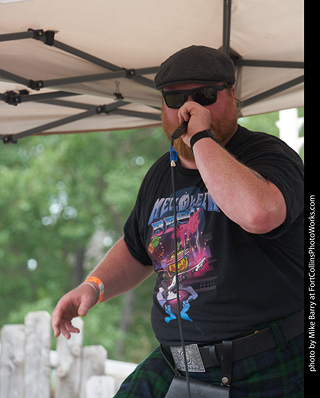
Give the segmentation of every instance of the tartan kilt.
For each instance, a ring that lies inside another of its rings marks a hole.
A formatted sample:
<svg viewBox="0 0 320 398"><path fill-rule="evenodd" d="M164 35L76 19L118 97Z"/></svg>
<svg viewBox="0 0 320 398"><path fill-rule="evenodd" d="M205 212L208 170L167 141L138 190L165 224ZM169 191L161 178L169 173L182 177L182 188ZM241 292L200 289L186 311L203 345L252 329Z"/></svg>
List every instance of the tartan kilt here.
<svg viewBox="0 0 320 398"><path fill-rule="evenodd" d="M259 354L234 362L232 372L232 380L230 388L230 398L304 398L304 378L303 367L304 339L302 335L289 341L286 347L270 349ZM164 398L172 381L174 374L163 357L159 346L147 357L123 383L114 398ZM220 385L220 366L207 369L205 373L189 373L189 377L212 384ZM174 369L174 364L169 347L162 346L162 350Z"/></svg>

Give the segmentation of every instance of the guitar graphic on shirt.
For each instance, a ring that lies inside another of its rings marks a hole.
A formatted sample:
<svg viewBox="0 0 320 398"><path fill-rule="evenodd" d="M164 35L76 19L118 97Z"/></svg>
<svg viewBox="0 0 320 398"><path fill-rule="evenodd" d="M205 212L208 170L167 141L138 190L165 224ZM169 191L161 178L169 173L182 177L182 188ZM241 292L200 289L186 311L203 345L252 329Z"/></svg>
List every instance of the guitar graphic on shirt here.
<svg viewBox="0 0 320 398"><path fill-rule="evenodd" d="M179 275L179 283L180 283L187 279L192 277L193 276L195 272L199 272L203 267L206 262L206 257L203 257L201 261L190 269L186 269L188 264L188 260L187 259L184 255L183 251L182 251L177 254L178 260L178 272L180 269L184 269L186 271L179 272L178 277ZM176 286L176 275L174 275L172 279L172 283L171 284L168 288L168 295L166 298L167 301L177 299ZM174 259L172 261L172 256L171 258L168 263L169 263L174 265ZM173 271L175 268L173 265ZM182 261L184 263L181 265ZM180 258L180 263L179 261Z"/></svg>

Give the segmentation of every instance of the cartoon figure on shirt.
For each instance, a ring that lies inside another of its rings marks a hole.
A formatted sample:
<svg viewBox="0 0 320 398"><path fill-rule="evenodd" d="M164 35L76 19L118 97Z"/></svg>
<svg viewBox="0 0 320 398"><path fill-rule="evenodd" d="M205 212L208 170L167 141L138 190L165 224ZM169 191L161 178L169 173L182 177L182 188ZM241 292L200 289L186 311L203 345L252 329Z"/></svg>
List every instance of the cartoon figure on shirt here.
<svg viewBox="0 0 320 398"><path fill-rule="evenodd" d="M191 285L187 285L184 281L193 276L194 273L198 272L202 269L205 262L205 258L190 269L188 268L189 260L187 256L189 249L185 250L180 250L177 254L179 285L179 301L182 297L181 292L183 292L184 296L180 313L181 318L192 322L192 320L187 313L190 307L190 302L197 299L198 294ZM159 302L163 302L164 309L168 315L165 319L167 323L176 318L175 314L171 311L171 301L177 301L177 282L175 262L174 252L167 264L168 268L164 272L167 277L166 281L171 284L166 289L160 288L157 297Z"/></svg>
<svg viewBox="0 0 320 398"><path fill-rule="evenodd" d="M203 233L205 222L204 211L210 206L210 211L220 211L211 198L199 193L196 187L188 192L183 191L177 202L178 206L177 241L177 266L179 285L179 298L177 294L177 278L173 245L174 238L173 231L172 203L171 198L160 198L155 204L149 220L150 230L148 251L153 262L154 268L158 275L157 283L158 289L156 296L159 305L164 309L165 315L164 319L167 324L177 318L179 309L181 319L190 322L194 321L188 312L192 307L192 303L198 299L201 290L199 282L212 269L212 259L210 248L206 243L210 236L204 237Z"/></svg>
<svg viewBox="0 0 320 398"><path fill-rule="evenodd" d="M190 302L198 298L198 294L188 281L200 274L205 264L207 264L207 260L205 256L197 263L191 262L191 254L192 250L188 248L187 249L181 248L181 243L180 241L177 256L178 273L179 283L179 291L180 313L181 318L191 322L193 321L187 313L190 308ZM170 257L166 262L166 267L158 271L162 276L161 286L158 291L157 298L159 303L165 310L165 312L169 315L165 317L165 322L169 323L172 320L176 319L176 316L173 311L173 306L176 313L178 309L177 300L177 280L175 262L175 256L173 252Z"/></svg>

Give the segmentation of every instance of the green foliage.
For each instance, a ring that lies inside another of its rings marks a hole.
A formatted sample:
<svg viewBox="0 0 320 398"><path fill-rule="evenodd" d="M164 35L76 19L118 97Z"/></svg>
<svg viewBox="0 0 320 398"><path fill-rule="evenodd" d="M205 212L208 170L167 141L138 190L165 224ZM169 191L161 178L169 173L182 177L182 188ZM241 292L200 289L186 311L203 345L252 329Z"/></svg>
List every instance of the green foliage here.
<svg viewBox="0 0 320 398"><path fill-rule="evenodd" d="M279 136L279 130L277 126L276 125L276 121L278 121L279 117L279 113L277 112L273 112L268 114L262 115L258 115L247 117L243 117L239 120L239 124L253 131L259 131L268 133L277 136Z"/></svg>
<svg viewBox="0 0 320 398"><path fill-rule="evenodd" d="M162 129L152 129L60 136L32 137L19 141L17 145L0 145L0 269L0 327L7 323L22 322L28 311L37 309L46 310L51 313L56 303L63 294L82 281L89 269L83 270L85 263L84 254L93 235L99 229L105 230L114 241L121 236L124 223L134 204L139 186L147 170L156 159L169 148L169 143L164 139ZM120 339L117 327L121 318L121 299L115 299L109 303L95 308L85 321L87 345L100 340L112 351L116 341ZM138 304L143 312L144 302ZM112 353L117 356L116 349Z"/></svg>
<svg viewBox="0 0 320 398"><path fill-rule="evenodd" d="M100 245L105 251L122 235L123 226L134 204L140 184L146 172L156 159L169 149L169 143L164 136L161 128L151 129L57 136L39 136L22 139L15 145L0 145L0 328L7 323L22 323L28 311L45 310L51 313L61 296L82 281L84 277L97 262L96 258L89 260L86 255L96 233L100 230L106 238ZM101 344L107 348L110 358L139 362L157 345L150 324L150 314L154 276L135 289L133 296L120 297L94 307L85 318L84 345ZM276 114L241 119L241 123L251 129L278 134L274 123L278 118ZM121 326L126 311L129 321L125 327Z"/></svg>

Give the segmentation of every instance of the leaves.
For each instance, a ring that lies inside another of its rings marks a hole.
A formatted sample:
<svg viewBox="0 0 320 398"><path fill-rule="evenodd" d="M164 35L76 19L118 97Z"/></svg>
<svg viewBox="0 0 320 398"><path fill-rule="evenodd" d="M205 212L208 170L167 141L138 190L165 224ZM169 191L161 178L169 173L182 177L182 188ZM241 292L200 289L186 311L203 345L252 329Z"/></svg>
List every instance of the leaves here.
<svg viewBox="0 0 320 398"><path fill-rule="evenodd" d="M142 130L60 136L39 136L21 140L15 145L0 145L0 285L0 327L13 321L22 322L23 318L32 308L52 311L59 298L81 280L90 270L84 254L88 251L93 237L97 231L104 231L100 239L104 242L116 241L123 234L123 225L134 204L140 184L147 170L160 155L169 149L169 144L164 137L161 129ZM93 344L92 340L99 340L116 356L118 352L112 349L120 338L124 338L118 329L122 314L121 308L122 302L120 297L100 308L96 307L86 322L87 338L86 344ZM149 286L151 304L152 286ZM144 305L138 301L142 312ZM101 247L107 250L108 243Z"/></svg>

